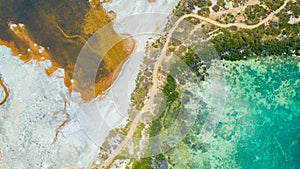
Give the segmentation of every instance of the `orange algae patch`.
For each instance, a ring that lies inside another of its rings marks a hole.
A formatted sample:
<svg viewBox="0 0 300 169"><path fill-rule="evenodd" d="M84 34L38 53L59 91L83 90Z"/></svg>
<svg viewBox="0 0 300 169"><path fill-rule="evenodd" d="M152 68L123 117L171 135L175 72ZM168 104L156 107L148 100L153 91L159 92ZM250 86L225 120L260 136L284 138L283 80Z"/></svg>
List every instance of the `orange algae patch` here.
<svg viewBox="0 0 300 169"><path fill-rule="evenodd" d="M119 42L104 56L102 62L105 63L100 65L97 73L96 82L93 86L89 86L85 89L85 85L78 86L71 83L77 58L82 48L89 38L91 36L102 27L110 23L116 17L113 11L107 13L98 0L93 0L90 4L86 1L76 0L30 1L15 0L15 6L10 3L5 4L0 4L0 7L5 6L6 11L0 11L0 30L3 35L0 40L0 45L4 45L12 49L13 55L17 56L24 61L27 62L33 59L40 61L44 59L50 60L54 66L45 71L49 76L55 72L59 68L65 69L65 83L71 92L72 88L81 93L84 100L88 101L96 96L103 94L112 84L121 70L122 66L134 50L135 46L134 40L128 35L126 39ZM120 39L125 36L116 33L111 26L108 39L102 39L102 44L111 39ZM27 26L15 27L12 32L7 24L11 21L22 23ZM21 13L15 13L9 9L14 9L16 6ZM45 50L41 53L39 50L39 45L45 46ZM102 53L91 47L94 53Z"/></svg>
<svg viewBox="0 0 300 169"><path fill-rule="evenodd" d="M14 28L13 32L20 41L23 41L24 45L28 46L27 50L19 53L20 59L26 62L30 61L31 60L36 60L41 61L41 59L42 57L46 59L51 60L51 57L47 51L42 51L44 52L39 53L39 51L41 47L36 44L35 43L30 36L25 26L21 27ZM17 48L16 50L14 46L13 48L12 51L17 51ZM15 54L14 52L13 54Z"/></svg>
<svg viewBox="0 0 300 169"><path fill-rule="evenodd" d="M93 41L93 44L89 44L90 42L86 42L86 47L89 52L96 54L98 58L102 58L98 71L96 76L95 83L87 82L88 83L79 82L75 82L73 85L73 90L78 91L82 94L83 99L88 100L93 98L96 96L101 95L111 86L118 76L121 71L123 65L135 49L135 42L131 36L127 35L121 35L115 32L113 28L113 24L110 22L115 18L115 14L112 11L107 14L101 4L98 0L93 0L91 4L91 9L87 13L85 21L84 33L90 35L95 33L97 34L92 36L99 36L99 41ZM114 44L109 51L105 51L110 44ZM102 35L96 35L99 33L99 29L101 29ZM118 42L115 45L114 42ZM105 34L104 36L103 31Z"/></svg>
<svg viewBox="0 0 300 169"><path fill-rule="evenodd" d="M155 3L157 1L155 0L148 0L149 3Z"/></svg>
<svg viewBox="0 0 300 169"><path fill-rule="evenodd" d="M86 35L90 35L94 34L97 30L111 22L111 19L104 9L101 4L98 0L94 0L91 2L91 6L90 8L87 12L85 17L85 21L83 29L83 31Z"/></svg>
<svg viewBox="0 0 300 169"><path fill-rule="evenodd" d="M5 93L5 98L0 102L0 106L1 105L5 104L8 98L9 98L9 94L8 89L3 82L1 78L0 79L0 84L2 87Z"/></svg>
<svg viewBox="0 0 300 169"><path fill-rule="evenodd" d="M57 69L58 68L56 68L52 66L52 67L46 70L46 74L49 76L53 74Z"/></svg>
<svg viewBox="0 0 300 169"><path fill-rule="evenodd" d="M107 69L111 69L112 70L107 76L103 77L103 81L99 81L98 84L97 82L94 89L96 94L97 95L101 94L104 91L110 87L117 78L120 73L122 69L123 64L125 63L134 50L135 45L135 41L130 37L129 37L125 40L124 41L128 44L127 49L127 56L118 58L113 58L114 55L116 55L114 49L110 50L107 55L104 59L104 62L107 63Z"/></svg>
<svg viewBox="0 0 300 169"><path fill-rule="evenodd" d="M51 56L44 47L40 46L33 41L32 38L27 31L25 26L21 26L23 27L17 27L12 30L11 30L16 36L17 40L22 42L25 47L26 45L27 49L22 51L21 51L17 48L13 42L5 42L0 40L0 45L4 45L8 47L12 50L12 54L19 57L19 58L25 62L30 62L28 61L34 60L41 61L45 59L47 60L51 60L53 66L46 70L45 70L48 76L52 75L52 74L58 69L56 68L61 66L55 62ZM67 75L65 78L65 83L67 87L71 90L71 83L69 82L71 78Z"/></svg>

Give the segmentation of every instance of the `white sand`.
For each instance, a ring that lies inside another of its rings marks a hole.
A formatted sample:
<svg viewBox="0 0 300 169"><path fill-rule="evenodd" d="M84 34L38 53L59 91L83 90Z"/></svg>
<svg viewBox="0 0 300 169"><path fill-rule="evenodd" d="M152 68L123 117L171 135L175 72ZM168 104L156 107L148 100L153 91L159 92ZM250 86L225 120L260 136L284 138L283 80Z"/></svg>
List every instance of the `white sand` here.
<svg viewBox="0 0 300 169"><path fill-rule="evenodd" d="M97 153L98 149L80 129L80 125L76 119L76 112L81 102L80 97L75 97L67 101L72 105L66 109L71 116L72 120L66 127L62 129L59 139L53 144L51 144L55 136L55 130L66 118L62 113L58 114L59 121L54 120L54 113L63 109L64 103L64 99L68 91L62 78L57 78L56 75L61 75L60 70L50 77L47 76L43 67L49 67L49 61L41 62L32 61L26 64L17 57L12 56L11 52L7 47L0 46L0 71L5 82L10 92L10 96L6 104L0 107L0 150L1 154L0 163L1 168L64 168L73 166L80 167L86 167L90 166Z"/></svg>
<svg viewBox="0 0 300 169"><path fill-rule="evenodd" d="M158 0L154 3L150 3L146 0L111 0L111 3L107 3L103 5L106 10L108 11L112 10L116 12L117 16L117 18L122 18L133 14L152 13L158 13L171 14L172 11L175 7L179 1L180 0ZM163 18L156 18L159 19L165 19Z"/></svg>
<svg viewBox="0 0 300 169"><path fill-rule="evenodd" d="M300 22L300 17L298 18L292 17L292 15L289 19L288 23L291 24L296 24Z"/></svg>

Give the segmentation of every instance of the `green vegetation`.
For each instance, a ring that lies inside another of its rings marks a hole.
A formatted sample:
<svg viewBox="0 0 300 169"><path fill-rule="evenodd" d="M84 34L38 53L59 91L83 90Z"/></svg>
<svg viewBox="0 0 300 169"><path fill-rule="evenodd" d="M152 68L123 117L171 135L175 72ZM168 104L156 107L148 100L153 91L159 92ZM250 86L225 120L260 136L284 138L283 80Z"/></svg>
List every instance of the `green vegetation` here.
<svg viewBox="0 0 300 169"><path fill-rule="evenodd" d="M288 10L293 12L292 16L296 18L299 18L300 12L300 0L298 0L298 1L294 3L290 2L287 4L287 8Z"/></svg>
<svg viewBox="0 0 300 169"><path fill-rule="evenodd" d="M163 92L167 98L167 102L170 104L175 101L178 97L179 93L176 90L176 82L174 78L170 75L167 75L167 82L165 86L163 88Z"/></svg>
<svg viewBox="0 0 300 169"><path fill-rule="evenodd" d="M162 154L160 154L156 156L143 158L139 160L134 160L133 164L132 165L132 169L158 169L162 167L163 166L167 167L166 159L164 155Z"/></svg>
<svg viewBox="0 0 300 169"><path fill-rule="evenodd" d="M153 137L159 134L160 131L162 126L161 121L161 117L163 116L161 116L157 117L154 121L153 119L150 129L149 136L152 137Z"/></svg>
<svg viewBox="0 0 300 169"><path fill-rule="evenodd" d="M183 16L181 15L192 13L193 9L194 11L196 6L197 7L201 8L202 12L201 13L205 14L209 13L206 8L210 7L212 4L211 0L200 0L202 1L196 0L191 0L185 1L187 0L181 0L181 1L178 5L174 10L174 15L178 17Z"/></svg>
<svg viewBox="0 0 300 169"><path fill-rule="evenodd" d="M227 2L233 2L233 7L238 7L238 6L246 4L246 2L249 0L227 0Z"/></svg>
<svg viewBox="0 0 300 169"><path fill-rule="evenodd" d="M224 0L217 0L217 5L221 6L221 7L225 8L225 6L226 4Z"/></svg>
<svg viewBox="0 0 300 169"><path fill-rule="evenodd" d="M159 55L159 54L157 49L163 47L163 42L162 38L158 38L152 45L154 47L153 49L149 51L151 56L154 56L149 58L147 57L144 58L144 65L142 65L141 69L137 77L136 82L136 86L131 96L131 101L137 110L141 110L144 105L144 101L147 96L149 90L152 84L152 72L151 67L153 69L155 61L155 57Z"/></svg>
<svg viewBox="0 0 300 169"><path fill-rule="evenodd" d="M246 18L246 23L249 24L255 24L259 23L260 20L266 18L267 16L267 14L268 10L261 6L256 4L257 5L251 5L246 7L245 12L245 14L244 14L247 19Z"/></svg>
<svg viewBox="0 0 300 169"><path fill-rule="evenodd" d="M157 117L152 122L149 133L150 137L154 137L154 136L158 135L162 128L166 128L166 127L162 119L165 117L174 117L174 115L176 120L177 114L175 111L172 111L181 105L177 103L180 101L178 101L179 93L176 89L177 89L176 80L169 74L168 74L166 79L167 81L165 85L163 87L163 92L166 97L167 105L167 109L160 109ZM176 107L172 106L173 104L177 106Z"/></svg>
<svg viewBox="0 0 300 169"><path fill-rule="evenodd" d="M135 132L134 133L133 137L136 138L142 138L142 134L144 127L145 129L145 124L143 123L139 123L137 127Z"/></svg>
<svg viewBox="0 0 300 169"><path fill-rule="evenodd" d="M208 17L210 15L210 11L209 8L205 7L201 8L198 12L198 15L205 16L203 17Z"/></svg>
<svg viewBox="0 0 300 169"><path fill-rule="evenodd" d="M148 158L144 158L139 160L135 160L132 165L132 169L152 169L151 165L152 163L152 158L150 157L146 157Z"/></svg>
<svg viewBox="0 0 300 169"><path fill-rule="evenodd" d="M243 59L276 55L280 55L284 54L291 55L293 54L300 55L300 48L299 37L300 23L290 24L288 22L291 15L292 17L295 13L297 14L300 10L299 4L290 2L284 10L277 15L280 21L276 22L272 21L267 25L263 25L255 29L250 30L240 29L233 31L226 29L220 29L221 32L224 32L221 35L214 37L211 41L214 45L220 57L227 60L239 60ZM292 13L288 15L287 11L292 11Z"/></svg>
<svg viewBox="0 0 300 169"><path fill-rule="evenodd" d="M162 167L163 166L167 167L166 159L164 155L162 154L158 154L160 155L155 155L157 156L143 158L139 160L134 160L132 165L132 169L158 169Z"/></svg>
<svg viewBox="0 0 300 169"><path fill-rule="evenodd" d="M216 5L215 4L212 8L214 12L218 12L220 10L220 6Z"/></svg>
<svg viewBox="0 0 300 169"><path fill-rule="evenodd" d="M187 6L191 6L206 7L210 7L212 4L211 0L190 0L186 2L190 5Z"/></svg>
<svg viewBox="0 0 300 169"><path fill-rule="evenodd" d="M260 0L260 2L266 5L267 5L268 8L271 9L275 10L279 8L284 2L284 0Z"/></svg>
<svg viewBox="0 0 300 169"><path fill-rule="evenodd" d="M201 67L206 63L204 62L209 61L213 59L217 59L219 58L217 53L214 48L213 44L209 42L204 42L206 43L200 43L194 44L187 48L186 47L186 52L183 54L182 59L189 67L191 70L195 75L197 77L201 80L205 80L206 72L205 74L206 69L205 67ZM195 79L193 80L197 80L199 79ZM201 62L202 60L203 62L203 63Z"/></svg>
<svg viewBox="0 0 300 169"><path fill-rule="evenodd" d="M179 113L180 113L180 108L181 102L177 100L178 101L173 102L173 104L169 107L168 112L167 114L166 112L164 118L163 116L161 120L163 123L163 128L166 129L170 127L174 122L177 118Z"/></svg>
<svg viewBox="0 0 300 169"><path fill-rule="evenodd" d="M235 16L232 14L225 14L227 15L223 14L222 16L222 20L219 19L218 21L222 23L228 24L229 23L234 23L236 20Z"/></svg>
<svg viewBox="0 0 300 169"><path fill-rule="evenodd" d="M123 135L127 135L127 134L130 128L131 123L129 122L123 127L114 129L115 131L113 132L118 133Z"/></svg>
<svg viewBox="0 0 300 169"><path fill-rule="evenodd" d="M134 91L131 96L131 100L132 102L135 106L137 110L140 110L144 105L143 99L145 98L149 89L149 86L148 85L144 85L141 80L143 77L144 76L140 74L142 73L140 72L136 80L136 87Z"/></svg>

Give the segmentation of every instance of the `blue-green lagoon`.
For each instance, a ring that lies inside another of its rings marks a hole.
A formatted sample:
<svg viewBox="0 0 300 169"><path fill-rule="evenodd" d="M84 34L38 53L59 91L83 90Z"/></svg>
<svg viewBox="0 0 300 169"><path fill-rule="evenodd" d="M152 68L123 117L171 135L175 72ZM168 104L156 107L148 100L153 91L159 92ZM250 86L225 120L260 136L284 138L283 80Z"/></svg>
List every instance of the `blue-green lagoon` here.
<svg viewBox="0 0 300 169"><path fill-rule="evenodd" d="M195 125L186 141L189 148L189 158L190 168L218 168L231 169L235 168L254 169L293 169L300 168L300 58L295 56L279 56L277 57L270 57L253 60L230 62L232 61L222 61L224 74L226 81L226 90L227 94L226 103L219 122L212 136L203 142L198 135L202 125Z"/></svg>

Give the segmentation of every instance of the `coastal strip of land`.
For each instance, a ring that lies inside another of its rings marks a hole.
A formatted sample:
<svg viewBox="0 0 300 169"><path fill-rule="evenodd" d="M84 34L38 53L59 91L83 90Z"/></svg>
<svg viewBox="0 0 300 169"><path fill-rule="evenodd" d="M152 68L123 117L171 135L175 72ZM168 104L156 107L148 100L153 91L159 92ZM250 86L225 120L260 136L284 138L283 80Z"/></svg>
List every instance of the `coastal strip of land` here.
<svg viewBox="0 0 300 169"><path fill-rule="evenodd" d="M126 137L118 146L108 157L106 161L104 161L104 163L94 166L94 167L99 168L108 168L110 165L118 155L129 142L133 135L144 112L146 112L152 107L154 99L154 97L158 90L158 69L161 65L166 56L166 52L168 48L168 45L172 37L172 34L176 29L181 22L182 21L187 18L193 17L207 22L216 26L224 28L228 28L234 26L244 29L254 29L264 24L269 22L269 21L274 15L278 13L283 9L284 9L287 4L290 0L285 0L284 4L266 18L262 20L257 24L253 25L249 25L241 23L237 23L223 24L209 18L204 17L196 14L188 14L184 15L178 19L173 27L170 31L160 55L157 62L156 62L153 74L153 76L152 80L153 84L148 93L149 93L150 97L145 103L140 113L135 117L130 126L129 132L128 132Z"/></svg>

